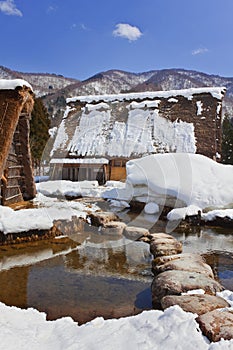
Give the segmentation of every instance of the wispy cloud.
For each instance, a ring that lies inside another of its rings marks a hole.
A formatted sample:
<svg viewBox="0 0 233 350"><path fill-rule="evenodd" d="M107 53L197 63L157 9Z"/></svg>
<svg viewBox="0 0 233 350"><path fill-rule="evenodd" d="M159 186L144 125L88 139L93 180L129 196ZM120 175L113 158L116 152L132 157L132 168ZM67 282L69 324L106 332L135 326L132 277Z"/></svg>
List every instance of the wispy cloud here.
<svg viewBox="0 0 233 350"><path fill-rule="evenodd" d="M81 23L79 24L73 23L70 28L74 30L74 29L78 29L84 31L88 31L89 29L85 24Z"/></svg>
<svg viewBox="0 0 233 350"><path fill-rule="evenodd" d="M135 41L139 39L142 35L142 33L138 27L130 25L131 24L122 23L118 23L120 24L117 24L114 31L112 32L113 36L117 37L121 37L129 40L130 41Z"/></svg>
<svg viewBox="0 0 233 350"><path fill-rule="evenodd" d="M23 16L22 12L18 9L17 8L14 2L14 0L6 0L4 1L0 1L0 12L1 12L7 15L19 16L21 17Z"/></svg>
<svg viewBox="0 0 233 350"><path fill-rule="evenodd" d="M202 48L204 47L200 48L199 48L192 51L192 55L200 55L208 52L210 51L206 48Z"/></svg>
<svg viewBox="0 0 233 350"><path fill-rule="evenodd" d="M81 23L80 26L81 29L85 31L89 29L88 28L85 24Z"/></svg>
<svg viewBox="0 0 233 350"><path fill-rule="evenodd" d="M46 12L49 13L55 12L57 9L57 7L51 5L47 8Z"/></svg>

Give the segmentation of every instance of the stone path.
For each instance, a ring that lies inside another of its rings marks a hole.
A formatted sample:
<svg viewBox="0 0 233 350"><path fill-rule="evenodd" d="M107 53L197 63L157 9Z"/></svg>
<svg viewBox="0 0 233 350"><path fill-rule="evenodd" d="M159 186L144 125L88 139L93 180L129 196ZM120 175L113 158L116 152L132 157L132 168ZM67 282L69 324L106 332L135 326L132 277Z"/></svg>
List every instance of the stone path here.
<svg viewBox="0 0 233 350"><path fill-rule="evenodd" d="M173 305L179 305L183 310L197 314L196 320L199 324L201 330L206 337L211 341L218 341L222 338L228 340L233 338L233 310L230 309L230 305L222 298L215 294L225 289L219 282L215 280L213 272L210 266L206 264L202 256L198 254L194 254L182 253L182 244L170 235L163 233L155 233L145 237L150 245L150 250L155 259L152 262L152 271L155 275L151 286L153 307L165 309ZM193 290L195 294L184 294Z"/></svg>

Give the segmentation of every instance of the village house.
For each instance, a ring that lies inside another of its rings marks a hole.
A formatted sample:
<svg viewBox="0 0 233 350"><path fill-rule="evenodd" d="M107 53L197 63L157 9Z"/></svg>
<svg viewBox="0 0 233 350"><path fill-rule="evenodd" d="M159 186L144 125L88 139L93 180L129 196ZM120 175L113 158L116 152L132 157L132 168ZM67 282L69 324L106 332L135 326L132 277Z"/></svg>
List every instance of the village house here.
<svg viewBox="0 0 233 350"><path fill-rule="evenodd" d="M0 204L3 205L11 205L10 204L34 198L36 191L34 181L29 141L29 121L34 102L32 87L25 81L20 79L10 80L1 79L0 82L0 177L1 181L0 194Z"/></svg>
<svg viewBox="0 0 233 350"><path fill-rule="evenodd" d="M52 179L62 179L75 181L88 180L98 180L101 184L108 180L123 180L127 177L125 165L128 160L142 157L150 154L173 152L198 153L219 161L221 157L221 139L222 103L226 90L222 87L204 87L180 90L128 93L113 95L81 96L67 99L67 107L62 121L57 131L51 153L50 170Z"/></svg>

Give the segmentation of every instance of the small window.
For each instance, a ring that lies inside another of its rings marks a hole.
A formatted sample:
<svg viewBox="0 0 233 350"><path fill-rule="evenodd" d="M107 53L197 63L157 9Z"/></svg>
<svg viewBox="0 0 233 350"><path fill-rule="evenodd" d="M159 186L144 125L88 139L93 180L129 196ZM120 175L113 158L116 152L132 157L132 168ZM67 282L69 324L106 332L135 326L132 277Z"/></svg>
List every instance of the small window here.
<svg viewBox="0 0 233 350"><path fill-rule="evenodd" d="M115 167L122 167L122 161L120 160L114 160L113 165Z"/></svg>

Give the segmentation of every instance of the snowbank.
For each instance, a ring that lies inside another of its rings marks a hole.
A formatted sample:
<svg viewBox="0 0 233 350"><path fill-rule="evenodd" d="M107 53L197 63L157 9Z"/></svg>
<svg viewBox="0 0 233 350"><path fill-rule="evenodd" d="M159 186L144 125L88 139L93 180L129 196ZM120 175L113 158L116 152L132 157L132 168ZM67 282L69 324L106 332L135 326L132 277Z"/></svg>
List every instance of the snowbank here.
<svg viewBox="0 0 233 350"><path fill-rule="evenodd" d="M127 163L127 183L132 186L133 194L135 198L135 192L142 191L141 200L148 201L148 198L155 198L151 201L157 202L157 198L164 198L164 204L166 204L166 200L170 198L174 198L178 207L193 205L199 208L203 209L207 207L221 207L229 205L233 202L233 166L220 164L204 156L196 154L171 153L169 154L159 154L147 156L140 159L132 160Z"/></svg>
<svg viewBox="0 0 233 350"><path fill-rule="evenodd" d="M105 320L101 317L98 317L92 321L80 326L69 317L58 319L54 321L46 321L46 314L33 309L22 310L15 307L9 307L0 302L0 311L1 315L0 322L1 348L9 350L14 350L17 343L17 350L42 350L61 349L72 350L77 349L81 350L92 349L98 350L121 349L135 350L136 349L147 350L164 349L162 350L178 349L225 350L233 349L233 340L229 341L222 340L217 343L209 343L199 330L199 327L195 320L196 315L184 312L180 307L176 306L171 307L164 311L153 310L144 312L135 316L117 319ZM233 300L233 293L226 290L224 296L229 300Z"/></svg>
<svg viewBox="0 0 233 350"><path fill-rule="evenodd" d="M84 181L76 182L60 180L55 180L57 181L49 181L37 184L37 191L42 194L46 196L57 196L61 197L70 196L78 197L79 196L93 196L97 195L97 191L94 190L97 189L98 185L98 181Z"/></svg>
<svg viewBox="0 0 233 350"><path fill-rule="evenodd" d="M129 161L126 165L127 169L127 179L125 183L114 181L109 181L103 186L98 186L98 182L94 181L73 182L71 181L50 181L37 184L37 191L47 196L64 196L68 195L73 196L101 197L106 199L122 201L129 203L132 200L147 203L152 203L152 205L168 206L176 208L168 214L168 220L177 220L184 219L186 215L196 215L200 211L207 208L228 208L232 207L233 199L233 166L220 164L204 156L196 154L178 153L169 153L165 154L156 154ZM233 219L233 212L229 209L221 212L212 212L207 215L203 215L204 220L209 220L218 214L220 217L227 216Z"/></svg>
<svg viewBox="0 0 233 350"><path fill-rule="evenodd" d="M53 226L53 222L47 211L43 208L37 209L24 209L16 211L10 208L6 207L0 206L0 231L6 234L19 232L23 232L31 230L49 230Z"/></svg>
<svg viewBox="0 0 233 350"><path fill-rule="evenodd" d="M172 210L168 213L167 218L169 221L182 220L183 220L188 216L198 215L199 212L201 212L201 208L198 207L194 205L192 205L182 208L176 208Z"/></svg>
<svg viewBox="0 0 233 350"><path fill-rule="evenodd" d="M39 192L33 202L41 208L23 209L15 211L8 207L0 206L0 232L3 232L4 234L25 232L32 230L48 230L52 228L54 220L71 220L73 216L85 219L88 211L89 213L100 209L95 204L89 205L84 203L73 201L68 201L60 200L56 198L50 198L45 196Z"/></svg>
<svg viewBox="0 0 233 350"><path fill-rule="evenodd" d="M206 221L211 221L216 219L217 218L228 218L232 220L233 218L233 209L224 209L220 210L212 210L207 213L203 213L202 216L202 218Z"/></svg>

